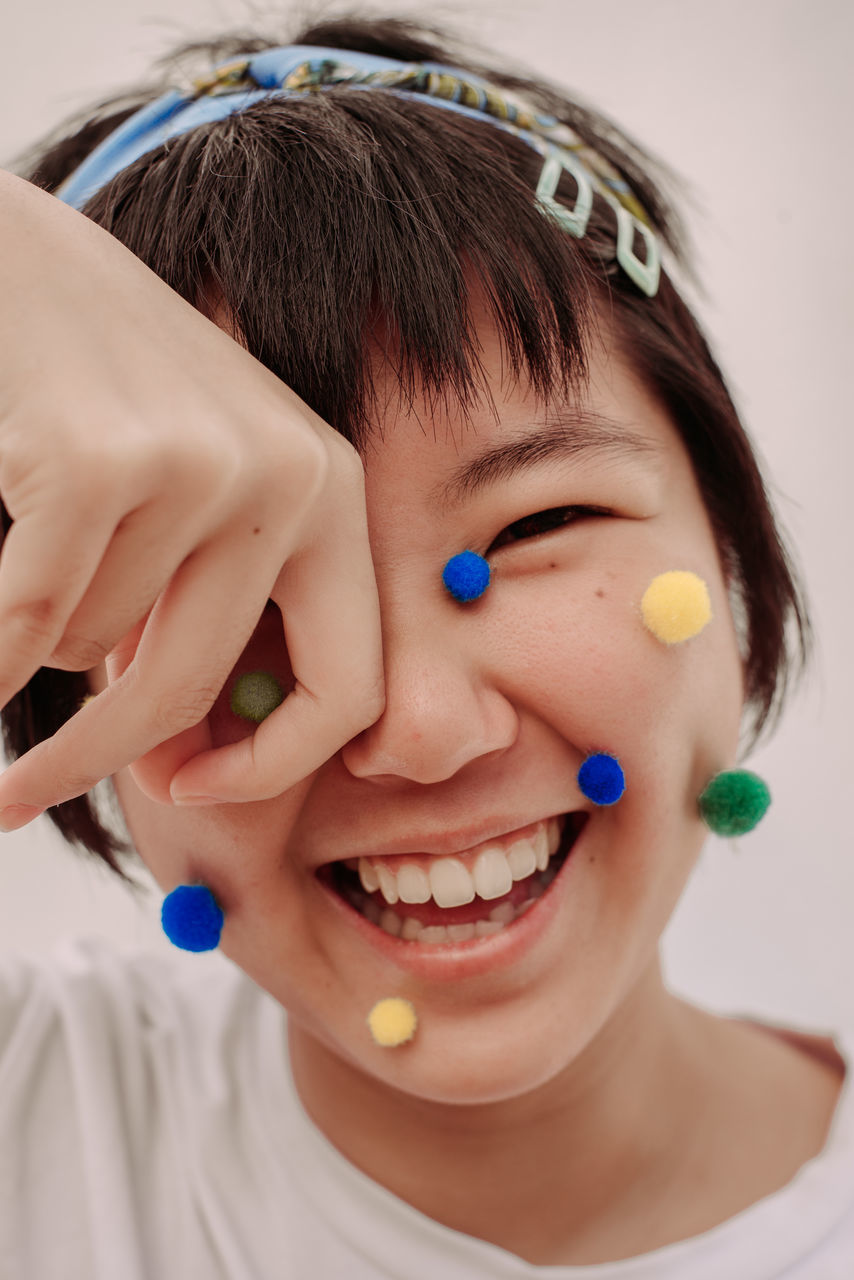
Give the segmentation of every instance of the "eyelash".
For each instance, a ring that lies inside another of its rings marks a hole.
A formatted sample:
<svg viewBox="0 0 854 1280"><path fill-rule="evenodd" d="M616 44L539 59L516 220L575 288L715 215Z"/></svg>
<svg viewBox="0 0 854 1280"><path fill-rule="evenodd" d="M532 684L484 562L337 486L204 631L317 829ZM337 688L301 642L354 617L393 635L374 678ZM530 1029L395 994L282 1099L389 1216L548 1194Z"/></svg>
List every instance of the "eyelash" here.
<svg viewBox="0 0 854 1280"><path fill-rule="evenodd" d="M549 509L529 515L507 526L490 545L489 550L491 552L519 541L535 538L577 522L585 518L607 516L612 513L606 509L589 506L570 505Z"/></svg>

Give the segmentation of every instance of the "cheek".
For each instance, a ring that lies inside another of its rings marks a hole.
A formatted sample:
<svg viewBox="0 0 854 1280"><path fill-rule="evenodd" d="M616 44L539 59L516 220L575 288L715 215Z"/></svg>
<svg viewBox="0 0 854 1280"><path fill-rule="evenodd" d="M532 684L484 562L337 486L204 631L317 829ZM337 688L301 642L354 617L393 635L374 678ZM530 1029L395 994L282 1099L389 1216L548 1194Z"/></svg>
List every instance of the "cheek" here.
<svg viewBox="0 0 854 1280"><path fill-rule="evenodd" d="M516 584L496 612L496 637L503 628L512 639L505 653L505 694L568 743L577 762L597 749L617 756L624 770L627 790L616 805L594 811L587 848L590 861L583 918L592 922L588 942L593 954L601 939L623 938L626 964L635 971L668 922L706 837L696 800L712 776L735 763L743 699L742 667L726 589L715 560L692 557L691 564L709 587L713 617L701 632L680 644L666 645L646 630L639 603L652 578L681 559L656 557L652 563L616 564L606 571L565 574L556 571L551 582Z"/></svg>
<svg viewBox="0 0 854 1280"><path fill-rule="evenodd" d="M223 942L244 934L274 900L284 919L295 904L301 875L306 874L284 852L312 779L269 801L207 806L176 806L155 802L140 790L129 771L124 769L113 778L120 804L136 850L165 895L179 884L203 883L209 887L225 911L227 924Z"/></svg>
<svg viewBox="0 0 854 1280"><path fill-rule="evenodd" d="M315 891L311 872L284 854L288 836L305 801L307 782L268 802L185 809L157 804L141 793L126 770L115 778L117 792L136 848L164 895L180 884L202 883L209 887L226 915L218 949L287 1008L311 1021L311 1011L304 994L329 984L322 943L317 937L312 912L306 909Z"/></svg>
<svg viewBox="0 0 854 1280"><path fill-rule="evenodd" d="M667 645L654 637L644 625L639 604L652 578L662 570L662 555L648 557L649 570L634 563L572 573L560 570L505 585L495 608L493 638L504 635L502 658L506 695L554 725L583 753L600 749L628 759L646 780L656 768L690 764L689 777L702 788L710 775L732 762L737 746L743 699L742 667L725 587L714 557L693 558L698 574L706 581L712 601L712 619L699 634L679 644Z"/></svg>

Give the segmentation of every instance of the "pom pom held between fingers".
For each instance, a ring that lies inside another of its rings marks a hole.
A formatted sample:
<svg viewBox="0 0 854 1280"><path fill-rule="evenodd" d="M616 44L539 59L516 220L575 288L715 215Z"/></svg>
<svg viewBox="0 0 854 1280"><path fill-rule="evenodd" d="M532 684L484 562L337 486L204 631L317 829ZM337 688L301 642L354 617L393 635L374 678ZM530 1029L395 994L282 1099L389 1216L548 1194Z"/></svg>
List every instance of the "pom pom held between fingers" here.
<svg viewBox="0 0 854 1280"><path fill-rule="evenodd" d="M490 567L488 561L477 553L470 550L466 550L454 556L446 563L442 576L443 583L451 595L460 602L467 602L478 598L485 592L490 580Z"/></svg>
<svg viewBox="0 0 854 1280"><path fill-rule="evenodd" d="M412 1040L417 1026L417 1018L414 1007L409 1000L398 997L391 997L380 1000L371 1010L368 1016L368 1025L372 1036L376 1044L382 1047L397 1047Z"/></svg>
<svg viewBox="0 0 854 1280"><path fill-rule="evenodd" d="M702 819L713 833L727 837L743 835L754 829L765 815L771 803L770 791L764 781L756 774L747 770L732 770L722 772L715 776L700 795L698 803Z"/></svg>
<svg viewBox="0 0 854 1280"><path fill-rule="evenodd" d="M579 787L585 797L598 806L609 806L615 804L621 797L625 789L625 777L622 769L616 758L606 753L594 753L587 758L580 767L577 777Z"/></svg>
<svg viewBox="0 0 854 1280"><path fill-rule="evenodd" d="M257 723L261 722L284 701L284 691L276 678L268 672L258 671L243 674L237 678L232 689L230 701L231 710L240 717Z"/></svg>
<svg viewBox="0 0 854 1280"><path fill-rule="evenodd" d="M219 944L225 915L210 890L205 885L181 885L169 893L162 902L161 921L164 931L171 942L181 949L193 952L202 952L215 949Z"/></svg>
<svg viewBox="0 0 854 1280"><path fill-rule="evenodd" d="M641 611L644 623L649 631L664 644L670 645L681 643L699 634L712 618L711 602L706 584L698 575L688 571L669 571L655 577L645 591L641 603Z"/></svg>

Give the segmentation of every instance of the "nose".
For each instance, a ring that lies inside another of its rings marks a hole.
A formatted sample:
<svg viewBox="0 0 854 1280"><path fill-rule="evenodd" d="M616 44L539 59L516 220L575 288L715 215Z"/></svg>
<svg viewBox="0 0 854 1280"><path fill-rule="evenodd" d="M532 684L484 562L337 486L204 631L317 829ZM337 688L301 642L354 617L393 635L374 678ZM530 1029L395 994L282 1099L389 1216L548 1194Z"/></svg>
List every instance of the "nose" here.
<svg viewBox="0 0 854 1280"><path fill-rule="evenodd" d="M348 743L342 750L343 765L356 777L389 783L402 779L423 784L437 783L452 777L470 763L492 753L503 752L514 743L519 729L516 709L496 685L495 674L478 651L477 628L461 615L464 607L449 602L436 611L452 615L447 619L408 616L407 622L390 627L384 617L384 656L386 707L380 719Z"/></svg>

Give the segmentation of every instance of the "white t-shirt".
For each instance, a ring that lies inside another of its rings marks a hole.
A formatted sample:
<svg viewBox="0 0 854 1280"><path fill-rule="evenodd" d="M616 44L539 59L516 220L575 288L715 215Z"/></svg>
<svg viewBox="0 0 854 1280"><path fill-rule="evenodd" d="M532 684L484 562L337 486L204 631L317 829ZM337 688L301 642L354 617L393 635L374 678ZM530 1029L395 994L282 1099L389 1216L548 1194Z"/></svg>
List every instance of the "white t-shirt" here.
<svg viewBox="0 0 854 1280"><path fill-rule="evenodd" d="M850 1280L854 1274L854 1032L835 1036L848 1073L827 1144L784 1188L706 1233L631 1260L586 1267L534 1267L504 1250L440 1226L368 1179L340 1155L306 1117L290 1076L282 1009L224 957L117 953L104 942L87 941L62 948L45 963L0 957L0 1280L527 1280Z"/></svg>

